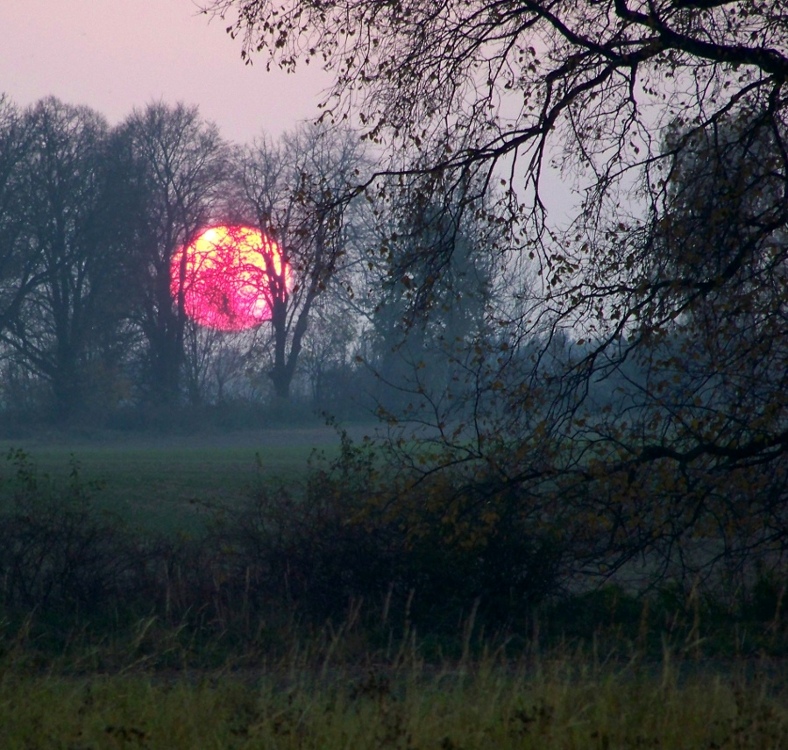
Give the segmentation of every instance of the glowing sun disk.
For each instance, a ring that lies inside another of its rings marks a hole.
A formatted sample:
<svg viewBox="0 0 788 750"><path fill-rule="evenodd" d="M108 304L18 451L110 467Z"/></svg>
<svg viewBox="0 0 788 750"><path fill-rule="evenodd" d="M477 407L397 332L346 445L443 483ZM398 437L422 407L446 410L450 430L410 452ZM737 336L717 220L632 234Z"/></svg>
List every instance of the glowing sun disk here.
<svg viewBox="0 0 788 750"><path fill-rule="evenodd" d="M291 268L285 261L277 244L258 230L242 226L216 226L203 231L189 244L181 248L172 259L170 274L170 288L174 301L178 302L182 292L185 313L201 326L224 331L240 331L254 327L271 318L274 300L283 298L292 287Z"/></svg>

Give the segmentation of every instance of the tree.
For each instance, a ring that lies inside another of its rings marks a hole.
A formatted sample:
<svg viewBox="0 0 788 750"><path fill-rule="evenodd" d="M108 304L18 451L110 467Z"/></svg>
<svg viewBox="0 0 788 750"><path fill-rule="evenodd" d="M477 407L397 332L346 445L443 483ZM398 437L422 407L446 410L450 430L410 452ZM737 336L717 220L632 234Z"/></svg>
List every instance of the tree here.
<svg viewBox="0 0 788 750"><path fill-rule="evenodd" d="M279 147L264 138L239 153L236 181L239 187L238 209L243 220L253 224L279 245L283 261L281 269L268 269L269 286L264 290L272 311L270 334L272 357L269 373L276 397L284 400L288 398L314 305L319 297L332 287L336 292L347 279L348 268L353 262L346 219L353 207L346 205L345 197L362 165L361 146L355 133L305 125L285 137ZM291 269L293 280L291 289L287 283L287 268Z"/></svg>
<svg viewBox="0 0 788 750"><path fill-rule="evenodd" d="M621 424L621 409L590 422L597 435L619 443L615 472L626 473L632 486L651 483L660 495L662 519L642 524L634 547L660 547L665 563L681 554L697 568L706 560L697 560L698 535L719 545L714 557L730 566L746 570L753 548L775 561L785 551L788 478L785 468L788 343L786 276L788 272L788 236L784 213L784 164L779 142L785 127L753 125L744 114L695 133L671 159L669 186L660 210L632 231L625 243L632 263L626 333L615 354L606 345L607 369L622 372L626 359L640 368L642 376L619 386L619 396L628 402L629 424ZM665 151L686 135L680 131L666 138ZM645 476L659 470L659 483Z"/></svg>
<svg viewBox="0 0 788 750"><path fill-rule="evenodd" d="M490 353L490 370L507 375L489 382L504 405L505 423L481 416L476 429L487 438L471 451L464 436L438 459L447 465L466 460L470 476L487 466L485 481L527 497L535 518L549 516L582 563L610 572L640 553L660 556L663 571L735 557L755 548L773 555L786 552L786 454L788 446L785 393L785 228L788 223L788 145L787 141L788 19L782 4L753 0L610 0L446 3L438 6L412 2L213 0L207 11L234 15L228 32L242 37L246 61L258 53L289 70L302 60L319 60L336 75L325 116L357 116L368 136L396 154L390 170L404 176L443 173L457 184L481 184L486 191L503 179L509 224L523 254L535 260L543 290L539 300L514 300L503 352ZM551 164L578 179L581 200L568 232L552 221L542 183ZM639 358L646 378L627 383L627 397L604 412L588 399L593 384L621 374L627 362ZM546 362L554 341L567 336L578 343ZM714 222L709 243L697 230L703 217ZM696 188L713 184L713 204ZM442 284L440 274L425 276L424 284ZM711 153L711 171L700 164ZM737 179L716 179L727 170ZM402 151L414 157L403 165Z"/></svg>
<svg viewBox="0 0 788 750"><path fill-rule="evenodd" d="M398 190L396 196L385 203L379 213L377 244L383 251L376 284L379 288L371 315L370 348L368 359L383 385L376 393L380 413L392 414L396 403L406 406L412 418L424 410L435 412L436 400L452 402L453 419L443 415L439 421L457 422L457 411L463 409L463 401L475 387L476 375L474 364L476 350L490 338L490 324L500 273L498 254L505 239L481 200L471 203L458 200L450 185L441 193L432 185L423 192L419 186ZM430 276L441 276L440 286L429 282Z"/></svg>
<svg viewBox="0 0 788 750"><path fill-rule="evenodd" d="M732 422L726 427L731 462L748 460L747 447L755 437L777 449L785 426L776 413L755 423L751 417L762 412L764 404L774 401L775 392L785 392L787 355L785 318L788 228L781 220L783 193L780 150L771 127L758 128L743 120L729 120L694 135L688 145L672 160L670 188L661 215L649 223L649 234L641 238L643 273L660 282L651 286L650 298L643 297L650 320L672 320L670 325L661 325L665 340L643 348L653 357L660 356L660 369L676 372L680 357L684 383L692 372L707 383L706 394L695 392L693 397L706 412L693 414L696 425L708 424L709 416L724 411ZM666 150L679 136L674 134L667 139ZM757 447L766 454L770 450L765 445ZM772 225L772 231L764 233L763 226Z"/></svg>
<svg viewBox="0 0 788 750"><path fill-rule="evenodd" d="M183 291L185 278L181 279L181 291L173 300L170 271L172 259L181 247L188 244L200 230L226 212L221 203L227 183L228 148L215 125L201 120L197 109L182 105L170 106L158 103L136 111L120 125L115 136L120 187L132 196L130 209L134 212L127 237L129 285L135 306L134 318L146 340L146 389L148 399L157 404L177 404L181 390L181 372L184 355L184 334L187 323Z"/></svg>
<svg viewBox="0 0 788 750"><path fill-rule="evenodd" d="M31 253L26 252L24 210L25 202L23 184L25 166L32 143L32 136L19 110L4 96L0 96L0 236L2 240L0 247L0 331L16 316L20 304L30 288L36 285L35 264L36 259Z"/></svg>
<svg viewBox="0 0 788 750"><path fill-rule="evenodd" d="M304 337L301 357L303 370L308 380L312 403L316 410L336 414L339 409L346 411L351 407L358 404L358 393L353 391L354 381L353 357L357 343L359 320L356 315L351 314L340 298L323 295L313 309L313 319Z"/></svg>
<svg viewBox="0 0 788 750"><path fill-rule="evenodd" d="M611 215L603 210L624 191L647 207L664 195L668 162L677 153L691 147L692 135L741 112L755 113L746 119L749 128L777 127L785 111L784 81L788 71L788 24L779 7L751 0L603 0L563 3L553 0L519 3L450 3L435 9L415 2L374 4L345 0L318 3L214 0L205 12L235 14L228 31L243 38L242 56L249 62L256 53L268 54L268 62L291 70L299 60L321 60L337 77L326 106L333 117L347 113L352 103L368 137L401 146L414 155L412 163L395 171L429 173L439 169L482 173L487 188L498 166L513 178L506 184L513 207L520 208L524 198L534 225L528 243L540 241L550 285L556 285L574 272L577 260L598 270L618 267L609 243L597 243L597 256L589 256L585 235L592 230L616 230L625 211L637 216L634 202ZM581 235L573 258L572 247L548 245L541 191L542 174L552 160L591 177L575 229ZM677 124L686 130L669 151L663 151L660 133ZM762 229L764 237L782 217L776 216Z"/></svg>
<svg viewBox="0 0 788 750"><path fill-rule="evenodd" d="M15 181L15 207L9 212L18 230L9 232L9 239L18 247L15 277L17 299L6 309L7 323L2 336L22 365L50 382L54 401L54 412L63 420L83 406L87 396L96 386L96 357L100 333L112 328L118 318L111 291L121 276L109 226L105 191L106 173L104 168L108 127L102 116L87 108L67 105L54 98L46 98L25 112L21 124L30 141Z"/></svg>
<svg viewBox="0 0 788 750"><path fill-rule="evenodd" d="M782 106L782 85L788 70L785 17L779 7L751 0L586 0L572 4L549 0L520 3L448 3L436 9L415 2L374 4L350 0L314 3L235 0L212 0L205 12L235 15L228 32L243 39L242 56L250 62L256 53L268 54L268 62L293 70L298 61L317 60L336 75L329 112L342 115L353 103L371 138L389 137L416 147L430 167L477 166L489 175L494 164L512 155L530 154L523 176L537 192L543 166L556 151L548 147L554 141L571 164L587 166L598 179L590 198L597 198L630 170L650 166L661 145L652 135L679 118L695 129L743 107L775 111Z"/></svg>

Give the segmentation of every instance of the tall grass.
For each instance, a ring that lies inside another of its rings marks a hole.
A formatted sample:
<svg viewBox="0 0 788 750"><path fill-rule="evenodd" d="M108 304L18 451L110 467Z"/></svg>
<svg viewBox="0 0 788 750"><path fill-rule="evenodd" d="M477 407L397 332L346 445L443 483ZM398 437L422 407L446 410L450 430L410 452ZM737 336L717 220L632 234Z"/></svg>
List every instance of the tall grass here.
<svg viewBox="0 0 788 750"><path fill-rule="evenodd" d="M0 746L7 748L190 748L319 748L323 750L377 748L435 748L441 750L587 748L747 748L773 750L788 747L788 708L786 688L758 671L746 677L733 670L702 671L687 675L667 657L658 664L596 660L584 653L565 651L510 662L498 654L428 666L406 647L412 657L393 664L322 669L303 655L313 650L304 645L279 662L237 672L228 669L208 672L66 676L53 673L32 675L5 662L0 680Z"/></svg>
<svg viewBox="0 0 788 750"><path fill-rule="evenodd" d="M443 545L439 537L410 543L399 520L356 515L369 492L375 462L343 445L338 463L317 469L307 478L303 497L283 488L262 487L245 503L225 508L199 536L142 533L92 505L95 484L84 481L75 463L65 482L42 475L24 451L9 453L0 491L0 748L323 748L397 748L451 750L526 748L764 748L788 748L788 687L765 653L779 663L786 653L785 580L763 577L735 612L703 598L698 590L666 589L643 599L613 587L563 598L549 596L554 574L539 546L518 558L518 540L502 536L485 554L514 567L480 565L475 550ZM514 597L505 585L495 598L495 571L524 572L528 587Z"/></svg>

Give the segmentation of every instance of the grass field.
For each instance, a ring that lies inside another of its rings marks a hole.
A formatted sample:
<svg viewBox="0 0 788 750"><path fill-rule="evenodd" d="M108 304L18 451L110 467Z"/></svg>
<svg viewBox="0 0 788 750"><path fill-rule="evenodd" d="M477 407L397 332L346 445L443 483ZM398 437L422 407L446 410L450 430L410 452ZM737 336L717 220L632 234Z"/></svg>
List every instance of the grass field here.
<svg viewBox="0 0 788 750"><path fill-rule="evenodd" d="M45 610L36 603L20 613L0 608L0 748L96 749L111 748L224 748L460 750L554 749L781 750L788 747L788 680L783 666L785 647L773 642L770 650L718 648L706 660L697 622L670 637L661 620L640 615L638 644L615 625L571 641L560 633L542 645L534 624L500 634L459 620L457 634L419 632L410 624L409 603L396 623L385 600L382 613L360 618L363 600L349 603L349 621L306 621L283 599L275 612L265 598L261 607L246 609L249 579L237 591L220 577L231 569L206 567L207 594L172 614L169 591L180 591L166 579L160 603L148 595L129 622L117 606L65 622L63 614L74 609L73 598ZM341 442L335 430L315 427L170 437L120 434L86 438L49 437L0 443L2 452L23 449L38 470L62 488L76 460L81 483L100 482L92 496L98 507L114 512L139 532L196 532L212 506L244 501L261 482L296 487L306 479L309 460L316 450L332 457ZM773 641L785 637L778 614L762 626ZM185 545L204 551L206 537L195 534ZM76 552L65 563L84 561L91 572L90 559ZM14 464L5 460L0 471L13 480ZM112 546L104 563L119 558L118 546ZM589 615L587 604L571 616L579 620ZM358 427L354 439L368 431Z"/></svg>
<svg viewBox="0 0 788 750"><path fill-rule="evenodd" d="M93 495L97 506L116 513L124 520L137 527L162 531L189 530L200 518L206 505L231 502L247 495L261 482L296 485L303 480L310 456L317 450L332 456L339 443L337 433L330 427L315 427L167 437L114 434L89 439L56 437L0 442L0 451L6 455L10 449L22 449L29 455L38 470L58 481L67 476L76 460L82 481L102 483Z"/></svg>
<svg viewBox="0 0 788 750"><path fill-rule="evenodd" d="M398 748L404 750L624 749L628 748L778 750L788 747L788 707L785 689L757 675L746 680L730 671L682 678L670 661L650 666L598 664L567 655L511 665L488 658L426 670L417 662L386 669L322 670L262 669L237 675L230 672L163 675L24 676L6 672L0 679L0 745L5 748L143 748L167 750L213 748L261 748L343 750Z"/></svg>

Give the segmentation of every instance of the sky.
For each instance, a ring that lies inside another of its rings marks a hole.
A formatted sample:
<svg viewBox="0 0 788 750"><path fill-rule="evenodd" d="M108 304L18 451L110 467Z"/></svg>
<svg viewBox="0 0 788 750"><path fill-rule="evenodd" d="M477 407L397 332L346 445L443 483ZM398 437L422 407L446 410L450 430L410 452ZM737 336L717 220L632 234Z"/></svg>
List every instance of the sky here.
<svg viewBox="0 0 788 750"><path fill-rule="evenodd" d="M114 125L133 110L154 101L197 105L203 117L216 123L225 138L241 144L265 132L275 138L301 121L319 115L317 105L330 79L319 70L305 67L292 76L279 71L267 72L262 57L251 67L241 61L241 43L224 32L228 23L199 14L196 0L0 0L0 90L22 107L51 94L70 104L87 105L104 115Z"/></svg>
<svg viewBox="0 0 788 750"><path fill-rule="evenodd" d="M300 122L319 116L318 104L332 79L314 66L300 65L297 72L290 75L278 70L266 71L264 57L258 57L254 65L245 65L241 57L241 40L232 40L225 30L230 22L199 13L200 0L0 0L0 90L19 106L28 105L51 94L70 104L87 105L104 115L113 126L133 111L155 101L197 105L203 117L216 123L226 140L243 144L264 133L276 138ZM558 217L571 216L576 208L576 199L553 169L543 172L543 196Z"/></svg>

